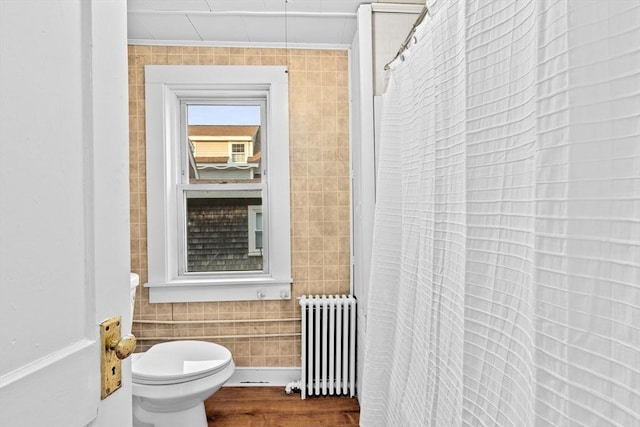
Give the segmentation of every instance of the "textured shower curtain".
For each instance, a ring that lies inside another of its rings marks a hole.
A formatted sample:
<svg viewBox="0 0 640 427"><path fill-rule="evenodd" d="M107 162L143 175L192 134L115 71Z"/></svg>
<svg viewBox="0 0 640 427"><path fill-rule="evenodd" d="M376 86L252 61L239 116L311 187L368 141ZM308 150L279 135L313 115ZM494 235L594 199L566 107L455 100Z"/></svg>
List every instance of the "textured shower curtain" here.
<svg viewBox="0 0 640 427"><path fill-rule="evenodd" d="M378 176L373 258L367 317L363 385L360 391L361 424L368 427L529 426L640 426L640 1L627 0L441 0L428 2L430 16L419 26L403 61L394 61L384 104Z"/></svg>

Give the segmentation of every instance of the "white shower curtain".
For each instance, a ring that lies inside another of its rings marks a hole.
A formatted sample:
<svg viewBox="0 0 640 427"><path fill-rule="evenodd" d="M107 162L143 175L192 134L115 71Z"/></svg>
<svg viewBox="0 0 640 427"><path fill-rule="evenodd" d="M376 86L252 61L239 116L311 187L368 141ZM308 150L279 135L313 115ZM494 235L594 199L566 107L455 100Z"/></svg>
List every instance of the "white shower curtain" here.
<svg viewBox="0 0 640 427"><path fill-rule="evenodd" d="M395 61L384 104L378 176L372 269L367 316L363 383L360 395L362 426L640 426L640 3L636 0L458 0L428 1L430 16L420 25L403 61Z"/></svg>

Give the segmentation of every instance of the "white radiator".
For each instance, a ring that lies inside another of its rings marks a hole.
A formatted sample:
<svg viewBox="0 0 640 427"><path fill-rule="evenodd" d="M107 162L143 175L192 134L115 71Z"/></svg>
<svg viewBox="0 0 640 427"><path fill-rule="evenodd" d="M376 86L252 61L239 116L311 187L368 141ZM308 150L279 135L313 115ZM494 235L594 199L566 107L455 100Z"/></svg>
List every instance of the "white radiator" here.
<svg viewBox="0 0 640 427"><path fill-rule="evenodd" d="M348 395L352 398L355 394L356 350L356 301L354 296L302 296L300 300L302 320L301 363L302 378L300 386L302 399L315 395Z"/></svg>

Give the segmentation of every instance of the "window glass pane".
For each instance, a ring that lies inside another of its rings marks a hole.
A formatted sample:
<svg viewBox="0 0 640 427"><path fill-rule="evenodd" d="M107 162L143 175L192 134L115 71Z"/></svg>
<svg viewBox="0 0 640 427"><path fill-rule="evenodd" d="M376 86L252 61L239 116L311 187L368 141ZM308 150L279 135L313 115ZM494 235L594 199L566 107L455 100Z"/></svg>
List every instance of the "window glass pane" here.
<svg viewBox="0 0 640 427"><path fill-rule="evenodd" d="M256 230L262 231L262 214L261 212L257 212L256 215Z"/></svg>
<svg viewBox="0 0 640 427"><path fill-rule="evenodd" d="M231 162L234 163L240 163L242 164L247 163L247 157L245 151L245 144L232 144L232 153Z"/></svg>
<svg viewBox="0 0 640 427"><path fill-rule="evenodd" d="M250 212L262 209L262 202L261 191L221 191L216 193L209 191L188 191L186 200L187 230L186 241L186 272L219 272L242 271L263 271L262 236L260 236L260 248L250 247L250 242L255 240L256 229L251 230Z"/></svg>
<svg viewBox="0 0 640 427"><path fill-rule="evenodd" d="M249 233L249 252L250 256L263 256L262 227L262 206L249 206L249 216L248 221Z"/></svg>
<svg viewBox="0 0 640 427"><path fill-rule="evenodd" d="M187 104L187 115L186 162L189 172L185 177L188 183L235 183L260 182L262 174L262 138L261 105L223 105Z"/></svg>

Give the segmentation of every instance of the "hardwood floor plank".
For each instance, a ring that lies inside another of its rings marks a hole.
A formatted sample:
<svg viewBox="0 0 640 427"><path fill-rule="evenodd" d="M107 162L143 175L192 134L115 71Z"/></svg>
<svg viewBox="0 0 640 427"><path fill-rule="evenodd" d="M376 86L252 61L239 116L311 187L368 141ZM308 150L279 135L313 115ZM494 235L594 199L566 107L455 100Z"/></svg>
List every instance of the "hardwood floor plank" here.
<svg viewBox="0 0 640 427"><path fill-rule="evenodd" d="M317 426L346 427L359 426L359 407L357 399L348 397L332 396L312 397L302 400L299 393L287 395L282 387L224 387L204 403L209 422L209 427L313 427Z"/></svg>

